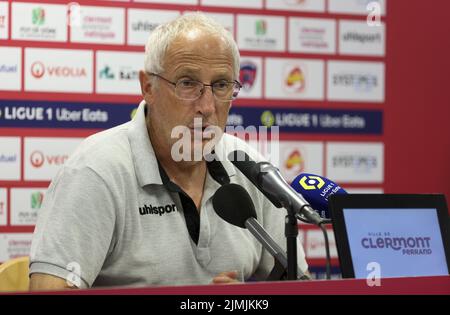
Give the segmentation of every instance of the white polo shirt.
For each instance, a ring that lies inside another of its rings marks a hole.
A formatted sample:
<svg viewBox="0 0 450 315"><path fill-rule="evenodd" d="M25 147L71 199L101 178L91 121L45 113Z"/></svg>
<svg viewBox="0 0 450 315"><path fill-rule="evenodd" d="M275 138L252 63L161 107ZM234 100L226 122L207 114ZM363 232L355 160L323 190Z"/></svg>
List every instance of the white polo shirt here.
<svg viewBox="0 0 450 315"><path fill-rule="evenodd" d="M221 184L229 181L243 186L249 193L255 205L258 220L279 244L285 249L284 224L285 210L275 208L228 160L221 161L213 167L209 165L202 198L197 243L190 235L180 195L161 173L147 131L145 119L145 103L142 101L133 120L124 124L88 137L83 142L60 170L50 185L39 213L30 255L30 273L45 273L72 280L80 278L80 287L103 286L139 286L205 284L211 283L212 278L222 272L236 270L241 281L254 277L265 280L274 265L274 260L248 231L225 222L215 212L212 205L212 197ZM226 133L216 147L219 156L225 156L227 152L237 148L246 150L253 158L257 158L244 142ZM298 241L298 262L301 269L306 272L307 267L302 246Z"/></svg>

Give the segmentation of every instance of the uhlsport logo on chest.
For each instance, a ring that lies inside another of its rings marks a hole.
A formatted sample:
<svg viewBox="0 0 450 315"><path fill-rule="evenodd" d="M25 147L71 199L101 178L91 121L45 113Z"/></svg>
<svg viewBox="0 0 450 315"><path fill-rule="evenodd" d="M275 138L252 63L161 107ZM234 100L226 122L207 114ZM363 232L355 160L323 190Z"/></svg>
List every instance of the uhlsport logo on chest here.
<svg viewBox="0 0 450 315"><path fill-rule="evenodd" d="M150 214L162 216L162 215L171 213L177 211L177 208L175 204L171 204L160 206L155 206L143 204L145 205L141 207L139 207L139 211L140 215L146 215Z"/></svg>

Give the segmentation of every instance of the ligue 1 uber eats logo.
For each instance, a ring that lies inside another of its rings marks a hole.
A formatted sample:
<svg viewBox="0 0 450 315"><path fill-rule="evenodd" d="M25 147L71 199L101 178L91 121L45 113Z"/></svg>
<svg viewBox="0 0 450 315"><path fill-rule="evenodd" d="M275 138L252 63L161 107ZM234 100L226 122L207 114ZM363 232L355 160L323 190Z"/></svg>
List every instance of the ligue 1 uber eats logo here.
<svg viewBox="0 0 450 315"><path fill-rule="evenodd" d="M324 186L325 182L320 177L311 175L306 175L302 177L299 182L302 187L306 190L311 190L320 189Z"/></svg>

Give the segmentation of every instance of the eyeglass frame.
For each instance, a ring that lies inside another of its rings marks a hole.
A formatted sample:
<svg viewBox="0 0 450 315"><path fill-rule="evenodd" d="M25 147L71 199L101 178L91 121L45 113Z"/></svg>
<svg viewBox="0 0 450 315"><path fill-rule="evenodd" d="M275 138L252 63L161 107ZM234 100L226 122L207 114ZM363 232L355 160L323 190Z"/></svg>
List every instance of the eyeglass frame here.
<svg viewBox="0 0 450 315"><path fill-rule="evenodd" d="M176 97L182 100L193 101L199 99L203 94L205 90L205 87L210 86L213 94L215 98L219 101L231 101L236 99L237 98L237 94L233 98L234 91L233 91L231 99L222 100L218 98L214 92L214 88L213 85L218 82L223 81L227 83L232 83L239 88L238 93L242 87L242 85L239 81L235 80L233 81L221 80L214 82L210 84L206 84L202 82L197 80L190 79L186 81L191 81L196 82L202 84L202 88L200 89L200 93L196 98L192 99L187 99L179 97L180 96L175 93ZM174 86L175 90L176 91L177 85L181 80L176 81L178 82L173 82L167 79L159 74L150 72L145 72L149 75L155 76L169 83Z"/></svg>

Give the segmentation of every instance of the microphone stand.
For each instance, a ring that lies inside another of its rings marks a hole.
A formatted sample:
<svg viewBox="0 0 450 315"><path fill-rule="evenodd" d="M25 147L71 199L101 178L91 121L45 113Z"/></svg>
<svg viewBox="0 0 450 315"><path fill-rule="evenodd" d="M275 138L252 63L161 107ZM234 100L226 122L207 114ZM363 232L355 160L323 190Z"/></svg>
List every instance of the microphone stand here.
<svg viewBox="0 0 450 315"><path fill-rule="evenodd" d="M297 244L298 228L297 219L294 213L288 210L288 214L285 218L285 233L287 244L287 256L288 260L287 269L287 280L297 280Z"/></svg>

